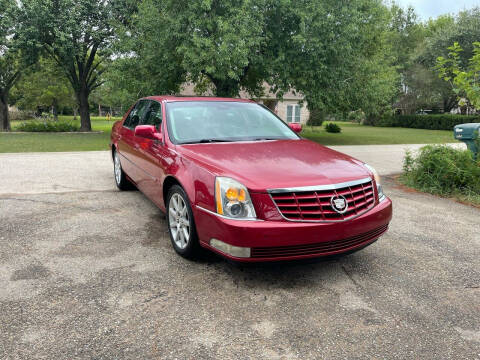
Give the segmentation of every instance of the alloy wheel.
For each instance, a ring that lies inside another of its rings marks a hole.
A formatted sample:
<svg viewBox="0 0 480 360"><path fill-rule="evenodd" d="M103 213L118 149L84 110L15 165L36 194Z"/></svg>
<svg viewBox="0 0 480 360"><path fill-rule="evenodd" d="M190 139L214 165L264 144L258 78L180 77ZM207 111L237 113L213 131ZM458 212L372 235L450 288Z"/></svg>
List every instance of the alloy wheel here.
<svg viewBox="0 0 480 360"><path fill-rule="evenodd" d="M114 160L114 169L115 179L118 186L121 182L122 170L121 166L120 159L117 153L115 151Z"/></svg>
<svg viewBox="0 0 480 360"><path fill-rule="evenodd" d="M179 249L185 249L189 242L190 238L190 224L187 206L182 196L178 193L174 193L171 197L169 203L168 209L169 215L169 226L172 237L175 244Z"/></svg>

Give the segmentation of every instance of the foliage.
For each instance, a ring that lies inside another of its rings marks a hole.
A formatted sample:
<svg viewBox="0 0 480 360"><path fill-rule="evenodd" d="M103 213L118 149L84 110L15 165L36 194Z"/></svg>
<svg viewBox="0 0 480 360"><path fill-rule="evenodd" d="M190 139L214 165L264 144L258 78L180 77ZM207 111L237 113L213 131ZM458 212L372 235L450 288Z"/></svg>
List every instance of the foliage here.
<svg viewBox="0 0 480 360"><path fill-rule="evenodd" d="M33 117L33 113L29 111L14 109L16 110L10 111L9 112L9 117L11 122L22 120L28 120L32 118Z"/></svg>
<svg viewBox="0 0 480 360"><path fill-rule="evenodd" d="M9 101L9 93L11 88L18 80L25 65L23 61L22 54L17 47L15 35L17 15L16 10L17 8L15 0L0 0L0 86L0 131L10 131L10 125L8 109Z"/></svg>
<svg viewBox="0 0 480 360"><path fill-rule="evenodd" d="M78 125L72 122L60 121L56 121L52 119L47 119L43 120L34 120L26 121L22 123L16 127L16 131L25 132L74 132L80 129Z"/></svg>
<svg viewBox="0 0 480 360"><path fill-rule="evenodd" d="M480 122L480 116L476 115L467 116L465 115L443 114L438 115L405 115L387 116L376 122L374 126L395 127L400 127L421 129L440 130L448 130L453 131L453 127L459 124L473 122Z"/></svg>
<svg viewBox="0 0 480 360"><path fill-rule="evenodd" d="M394 54L395 64L403 74L413 62L413 56L418 46L425 40L425 28L419 20L414 8L410 5L406 10L394 4L390 8L391 16L391 20L389 26L389 40L392 46L392 50Z"/></svg>
<svg viewBox="0 0 480 360"><path fill-rule="evenodd" d="M431 145L422 148L416 158L411 153L407 153L404 162L404 173L401 179L403 183L407 185L423 191L444 196L454 196L463 200L471 201L480 204L480 165L472 159L471 153L467 150L457 150L447 146Z"/></svg>
<svg viewBox="0 0 480 360"><path fill-rule="evenodd" d="M347 119L352 122L357 123L363 123L366 117L365 113L360 109L357 110L353 111L352 111L348 113Z"/></svg>
<svg viewBox="0 0 480 360"><path fill-rule="evenodd" d="M102 76L109 58L111 41L114 37L111 21L119 14L123 14L119 20L125 20L122 8L127 2L123 0L107 0L103 1L91 0L23 0L21 10L21 25L22 29L20 36L23 46L27 48L33 43L38 46L62 68L73 89L79 106L81 121L81 129L85 131L91 130L88 100L90 93L103 84Z"/></svg>
<svg viewBox="0 0 480 360"><path fill-rule="evenodd" d="M59 108L65 106L73 107L75 104L73 91L61 68L50 58L41 58L38 64L30 69L17 84L14 88L12 94L16 99L16 106L23 109L36 111L39 107L44 108L52 107L54 116L56 119Z"/></svg>
<svg viewBox="0 0 480 360"><path fill-rule="evenodd" d="M396 73L390 62L388 40L385 36L389 18L388 9L378 1L360 0L346 2L332 1L312 1L281 2L285 5L284 12L293 14L292 23L278 25L286 29L288 34L294 34L291 38L279 39L280 53L287 55L277 57L274 62L274 69L280 88L287 84L304 94L311 107L323 109L328 112L346 112L356 108L362 108L366 113L375 112L377 107L390 102L395 91Z"/></svg>
<svg viewBox="0 0 480 360"><path fill-rule="evenodd" d="M326 125L325 123L325 128L326 132L331 133L340 133L341 131L341 127L338 125L334 123L327 123Z"/></svg>
<svg viewBox="0 0 480 360"><path fill-rule="evenodd" d="M428 68L416 62L415 57L420 45L425 41L426 31L425 27L419 20L417 15L412 7L405 9L393 4L391 8L391 19L389 27L390 32L388 36L395 67L400 75L400 80L397 84L398 98L397 103L394 105L405 113L413 113L420 107L430 108L431 104L437 101L436 91L432 90L431 83L431 79L438 80L434 73ZM378 113L373 116L369 116L368 122L373 123L384 116Z"/></svg>
<svg viewBox="0 0 480 360"><path fill-rule="evenodd" d="M438 57L448 58L449 52L448 47L457 42L463 51L459 53L459 64L461 68L466 68L474 53L473 43L480 40L480 7L475 7L469 10L462 11L455 16L446 15L428 22L426 28L426 37L415 55L415 62L425 67L437 77L437 81L432 84L432 91L440 94L442 100L444 111L448 112L458 105L458 97L450 83L438 78L436 68Z"/></svg>
<svg viewBox="0 0 480 360"><path fill-rule="evenodd" d="M218 96L237 96L240 90L246 90L251 96L262 97L264 81L270 84L272 92L281 98L285 92L293 88L303 94L312 107L328 111L349 111L353 108L361 108L370 111L380 104L389 103L395 91L395 70L390 64L387 48L387 40L384 34L388 20L387 8L376 0L354 0L347 3L334 0L321 1L311 0L300 1L286 0L225 0L179 2L172 0L145 0L139 5L138 14L129 25L121 28L117 44L120 55L114 66L118 85L128 88L130 93L140 96L155 93L176 93L185 81L193 82L203 91L211 90Z"/></svg>
<svg viewBox="0 0 480 360"><path fill-rule="evenodd" d="M307 126L312 126L310 127L316 126L320 126L322 125L325 118L325 113L321 110L315 109L311 109L310 111L309 118L307 121Z"/></svg>
<svg viewBox="0 0 480 360"><path fill-rule="evenodd" d="M464 95L475 108L480 109L480 42L473 42L473 55L467 66L462 66L461 62L460 53L464 51L456 41L454 45L448 48L450 50L448 58L438 57L437 62L437 68L439 72L439 76L446 81L451 82L456 94L460 96Z"/></svg>

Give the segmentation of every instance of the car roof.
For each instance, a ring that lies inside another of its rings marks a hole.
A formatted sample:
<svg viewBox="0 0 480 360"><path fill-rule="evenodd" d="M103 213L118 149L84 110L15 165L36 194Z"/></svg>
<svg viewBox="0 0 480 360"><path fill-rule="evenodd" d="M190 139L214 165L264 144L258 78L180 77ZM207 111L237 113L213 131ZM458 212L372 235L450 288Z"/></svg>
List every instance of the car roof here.
<svg viewBox="0 0 480 360"><path fill-rule="evenodd" d="M150 96L141 99L146 99L153 100L170 102L193 101L219 101L234 102L251 103L255 103L255 101L249 99L233 98L220 97L200 96L190 96L168 95L159 95L155 96Z"/></svg>

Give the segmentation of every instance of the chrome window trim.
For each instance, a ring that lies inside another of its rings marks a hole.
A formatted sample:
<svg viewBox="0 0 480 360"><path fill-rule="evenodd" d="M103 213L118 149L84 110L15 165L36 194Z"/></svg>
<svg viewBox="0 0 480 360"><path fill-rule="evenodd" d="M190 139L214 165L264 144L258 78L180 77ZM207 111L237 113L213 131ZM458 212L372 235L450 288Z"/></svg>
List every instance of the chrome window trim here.
<svg viewBox="0 0 480 360"><path fill-rule="evenodd" d="M345 219L335 220L314 220L294 219L290 219L284 216L277 204L273 198L272 194L292 192L313 191L330 190L334 190L350 186L353 186L363 184L370 182L372 183L372 188L374 183L372 178L365 178L363 179L341 183L317 186L310 186L293 188L271 189L267 190L272 201L276 208L278 212L284 220L291 222L316 223L338 223L352 220L358 217L363 215L367 212L371 210L376 204L376 199L378 195L376 190L374 190L374 200L371 206L365 209L361 212Z"/></svg>
<svg viewBox="0 0 480 360"><path fill-rule="evenodd" d="M291 188L287 188L267 189L267 192L274 194L280 193L293 192L311 191L334 190L339 189L345 187L358 185L373 181L371 177L361 179L342 183L322 185L312 186L308 186Z"/></svg>
<svg viewBox="0 0 480 360"><path fill-rule="evenodd" d="M203 211L221 218L224 219L238 221L264 221L264 220L256 218L233 218L222 215L212 211L204 208L198 205L195 205L196 208Z"/></svg>

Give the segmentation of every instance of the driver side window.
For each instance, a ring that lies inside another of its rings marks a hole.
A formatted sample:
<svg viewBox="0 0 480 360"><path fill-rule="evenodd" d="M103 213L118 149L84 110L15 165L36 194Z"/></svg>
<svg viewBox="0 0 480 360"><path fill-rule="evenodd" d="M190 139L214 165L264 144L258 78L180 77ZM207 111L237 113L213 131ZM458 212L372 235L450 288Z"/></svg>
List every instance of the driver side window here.
<svg viewBox="0 0 480 360"><path fill-rule="evenodd" d="M153 125L156 127L157 131L160 131L160 129L162 121L162 116L161 105L159 102L155 101L151 101L150 107L148 109L142 122L142 125Z"/></svg>
<svg viewBox="0 0 480 360"><path fill-rule="evenodd" d="M137 125L139 125L144 116L149 104L149 101L144 100L140 100L131 111L125 121L123 126L133 130Z"/></svg>

